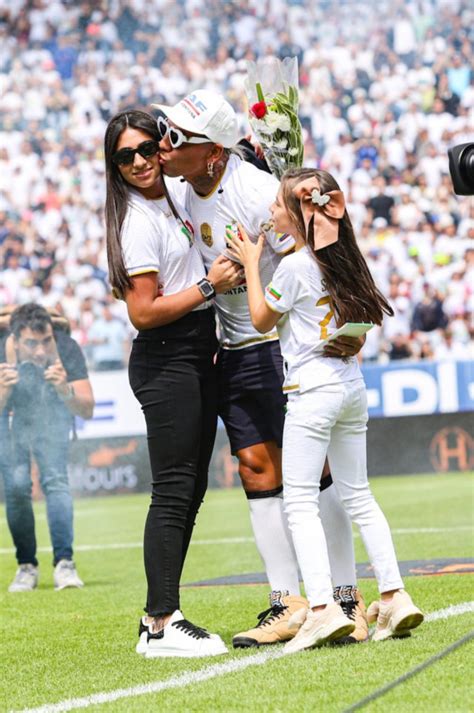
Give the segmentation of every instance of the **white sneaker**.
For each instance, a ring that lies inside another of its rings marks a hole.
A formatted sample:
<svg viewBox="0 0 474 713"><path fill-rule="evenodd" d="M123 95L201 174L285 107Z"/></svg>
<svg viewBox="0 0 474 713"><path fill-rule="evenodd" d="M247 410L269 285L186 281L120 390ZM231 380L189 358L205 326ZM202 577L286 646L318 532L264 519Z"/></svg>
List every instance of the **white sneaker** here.
<svg viewBox="0 0 474 713"><path fill-rule="evenodd" d="M38 567L31 564L21 564L16 572L15 577L8 589L9 592L21 592L32 591L38 586L39 572Z"/></svg>
<svg viewBox="0 0 474 713"><path fill-rule="evenodd" d="M350 634L354 631L355 626L354 622L346 616L340 606L335 603L330 603L324 609L314 612L308 609L305 619L295 637L284 645L283 650L285 654L298 652L303 650L321 646L330 641L334 641ZM290 617L289 626L290 628L294 623ZM295 618L301 612L297 612ZM299 620L294 622L298 624Z"/></svg>
<svg viewBox="0 0 474 713"><path fill-rule="evenodd" d="M395 592L391 600L386 602L382 601L376 601L371 604L367 611L368 619L369 623L377 621L376 629L372 638L375 641L379 641L394 637L402 638L410 635L410 630L415 628L423 622L424 616L420 610L413 602L409 594L404 590L400 590Z"/></svg>
<svg viewBox="0 0 474 713"><path fill-rule="evenodd" d="M55 566L53 575L54 581L54 587L56 591L66 588L80 588L84 586L84 584L78 575L73 561L71 560L62 559Z"/></svg>
<svg viewBox="0 0 474 713"><path fill-rule="evenodd" d="M193 624L184 618L180 610L175 610L165 627L158 633L148 633L147 640L146 658L165 657L183 657L188 658L212 656L228 653L227 647L218 635L211 635L204 629Z"/></svg>
<svg viewBox="0 0 474 713"><path fill-rule="evenodd" d="M139 639L136 645L135 650L137 654L144 655L146 654L148 646L148 634L151 633L149 627L145 622L146 618L144 615L140 620L138 634Z"/></svg>
<svg viewBox="0 0 474 713"><path fill-rule="evenodd" d="M148 645L148 634L152 632L149 625L146 621L146 615L140 618L138 634L139 639L136 645L135 650L139 655L145 655L147 651ZM209 637L214 640L223 642L222 641L219 636L220 635L209 633Z"/></svg>

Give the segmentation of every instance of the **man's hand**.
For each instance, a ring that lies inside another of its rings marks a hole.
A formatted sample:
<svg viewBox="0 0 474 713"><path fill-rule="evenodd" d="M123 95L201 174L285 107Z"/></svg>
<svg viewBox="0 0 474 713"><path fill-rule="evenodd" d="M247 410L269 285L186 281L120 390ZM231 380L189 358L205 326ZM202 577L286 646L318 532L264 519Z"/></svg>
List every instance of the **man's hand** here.
<svg viewBox="0 0 474 713"><path fill-rule="evenodd" d="M59 357L54 363L45 370L43 378L54 386L58 395L63 398L67 398L70 393L70 388L67 381L67 374Z"/></svg>
<svg viewBox="0 0 474 713"><path fill-rule="evenodd" d="M4 410L14 385L18 383L19 379L19 375L16 367L8 363L0 363L0 412Z"/></svg>
<svg viewBox="0 0 474 713"><path fill-rule="evenodd" d="M19 376L18 371L16 367L8 363L0 363L0 387L10 390L19 380Z"/></svg>
<svg viewBox="0 0 474 713"><path fill-rule="evenodd" d="M359 353L363 346L366 339L365 335L358 337L341 336L328 342L323 349L323 356L341 358L350 357Z"/></svg>

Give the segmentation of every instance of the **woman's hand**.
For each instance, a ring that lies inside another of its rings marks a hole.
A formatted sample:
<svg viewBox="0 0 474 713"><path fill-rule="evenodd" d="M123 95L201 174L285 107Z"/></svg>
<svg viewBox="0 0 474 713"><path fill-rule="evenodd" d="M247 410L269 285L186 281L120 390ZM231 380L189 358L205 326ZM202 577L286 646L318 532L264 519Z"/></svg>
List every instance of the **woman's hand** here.
<svg viewBox="0 0 474 713"><path fill-rule="evenodd" d="M243 281L243 271L241 266L223 255L219 255L214 261L211 266L207 275L207 279L213 284L217 294L221 294L231 289Z"/></svg>
<svg viewBox="0 0 474 713"><path fill-rule="evenodd" d="M238 224L237 236L232 230L226 230L226 239L228 242L228 252L237 259L246 267L250 264L258 264L264 245L265 237L263 233L258 237L257 243L253 243L249 238L245 230L241 224Z"/></svg>

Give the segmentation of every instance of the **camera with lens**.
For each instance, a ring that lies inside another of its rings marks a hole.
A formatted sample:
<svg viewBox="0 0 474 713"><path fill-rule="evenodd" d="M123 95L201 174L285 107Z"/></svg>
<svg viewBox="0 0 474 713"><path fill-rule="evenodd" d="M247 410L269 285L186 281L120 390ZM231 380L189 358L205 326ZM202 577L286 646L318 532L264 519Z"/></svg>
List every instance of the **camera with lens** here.
<svg viewBox="0 0 474 713"><path fill-rule="evenodd" d="M33 362L28 360L25 360L20 363L17 368L19 376L19 382L25 391L35 392L42 391L44 386L44 377L45 367L40 366Z"/></svg>
<svg viewBox="0 0 474 713"><path fill-rule="evenodd" d="M448 149L449 169L453 185L454 191L457 195L474 195L474 143L460 144Z"/></svg>

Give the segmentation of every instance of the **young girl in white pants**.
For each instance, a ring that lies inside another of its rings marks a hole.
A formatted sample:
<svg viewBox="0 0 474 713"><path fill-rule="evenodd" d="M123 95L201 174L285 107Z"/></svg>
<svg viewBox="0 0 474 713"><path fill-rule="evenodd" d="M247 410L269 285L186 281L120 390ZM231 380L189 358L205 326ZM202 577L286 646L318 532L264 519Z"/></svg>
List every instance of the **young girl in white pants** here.
<svg viewBox="0 0 474 713"><path fill-rule="evenodd" d="M381 324L384 313L393 314L390 306L376 287L356 242L342 193L333 177L324 170L296 169L285 173L276 201L271 208L275 230L292 234L296 240L296 251L281 261L270 284L263 289L259 279L258 264L264 240L262 235L254 245L242 229L239 236L228 235L234 255L245 267L250 310L254 326L263 333L277 325L282 352L287 368L284 389L289 395L283 442L284 502L310 608L296 613L290 623L300 628L296 636L284 646L287 653L314 647L345 636L353 630L354 624L334 601L325 536L319 514L319 476L327 454L334 481L345 509L358 527L376 576L382 599L368 607L369 620L378 620L374 640L406 635L423 621L423 616L404 589L387 520L375 501L368 484L366 459L367 399L365 384L356 358L339 359L323 357L321 346L325 338L346 322L366 322Z"/></svg>

